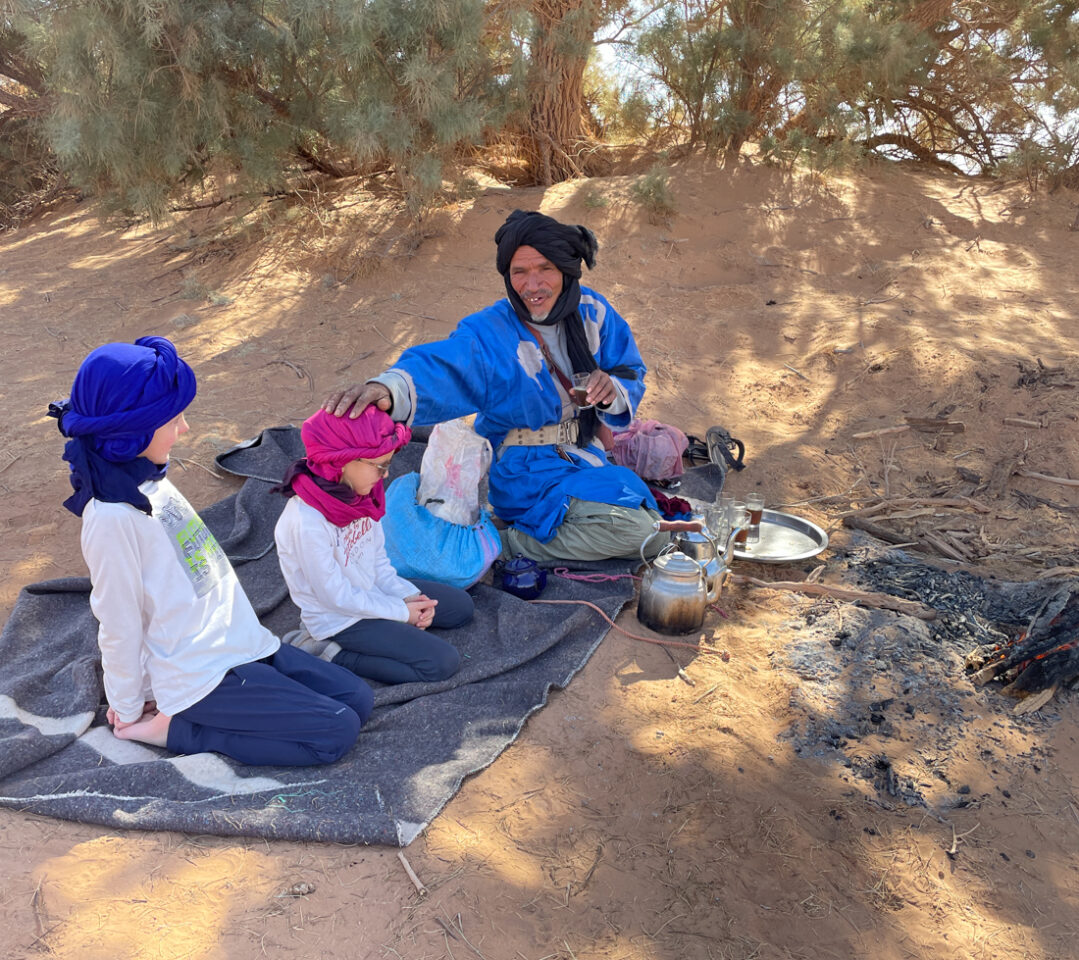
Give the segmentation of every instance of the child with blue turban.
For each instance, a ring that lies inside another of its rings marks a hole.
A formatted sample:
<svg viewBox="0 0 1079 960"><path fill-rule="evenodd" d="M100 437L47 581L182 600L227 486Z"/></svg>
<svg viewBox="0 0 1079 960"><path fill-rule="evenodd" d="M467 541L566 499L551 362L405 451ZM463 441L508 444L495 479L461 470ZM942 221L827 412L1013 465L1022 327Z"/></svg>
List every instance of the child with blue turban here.
<svg viewBox="0 0 1079 960"><path fill-rule="evenodd" d="M74 492L64 505L83 520L81 542L92 584L90 604L97 621L108 719L117 737L154 744L183 755L213 750L249 764L304 765L337 761L354 743L374 704L371 689L350 671L284 644L262 626L217 540L166 475L171 447L189 429L183 413L196 394L195 376L167 338L145 336L132 343L109 343L91 352L78 369L69 399L49 407L67 441L64 454Z"/></svg>

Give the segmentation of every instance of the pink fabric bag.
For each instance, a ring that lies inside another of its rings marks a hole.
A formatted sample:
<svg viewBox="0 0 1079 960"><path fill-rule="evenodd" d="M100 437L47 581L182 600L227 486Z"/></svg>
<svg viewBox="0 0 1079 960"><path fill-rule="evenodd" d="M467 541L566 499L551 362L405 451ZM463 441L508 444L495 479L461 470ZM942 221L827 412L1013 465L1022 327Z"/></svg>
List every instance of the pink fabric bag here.
<svg viewBox="0 0 1079 960"><path fill-rule="evenodd" d="M654 420L640 420L634 419L626 431L615 433L612 456L615 463L629 468L645 480L653 481L668 480L681 476L684 471L682 456L688 445L687 436L676 427Z"/></svg>

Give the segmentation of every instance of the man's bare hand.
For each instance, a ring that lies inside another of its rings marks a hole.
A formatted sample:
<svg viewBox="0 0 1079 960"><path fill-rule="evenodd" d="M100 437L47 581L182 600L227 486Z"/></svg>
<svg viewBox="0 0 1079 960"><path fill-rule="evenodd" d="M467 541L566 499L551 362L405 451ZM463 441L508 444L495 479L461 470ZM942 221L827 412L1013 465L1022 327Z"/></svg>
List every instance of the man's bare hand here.
<svg viewBox="0 0 1079 960"><path fill-rule="evenodd" d="M617 391L610 376L602 370L597 369L592 372L587 384L586 402L602 407L607 407L616 399Z"/></svg>
<svg viewBox="0 0 1079 960"><path fill-rule="evenodd" d="M353 384L328 396L322 406L323 410L339 417L343 416L351 408L350 418L356 419L368 405L375 404L386 413L392 408L392 396L390 391L385 385L375 382L369 382L364 384Z"/></svg>

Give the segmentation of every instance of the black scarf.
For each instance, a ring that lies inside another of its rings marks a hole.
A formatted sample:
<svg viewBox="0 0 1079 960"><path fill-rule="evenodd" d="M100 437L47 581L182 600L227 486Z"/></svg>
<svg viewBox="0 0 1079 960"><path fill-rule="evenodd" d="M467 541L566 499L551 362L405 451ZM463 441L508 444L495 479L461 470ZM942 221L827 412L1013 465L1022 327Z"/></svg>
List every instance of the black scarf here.
<svg viewBox="0 0 1079 960"><path fill-rule="evenodd" d="M522 323L549 326L561 323L565 332L567 351L574 372L590 372L598 366L589 347L582 317L579 312L582 260L591 270L595 264L598 244L592 231L581 225L572 226L561 223L539 212L515 210L494 236L497 246L496 267L503 276L508 299ZM561 271L563 279L561 292L547 318L542 321L533 320L528 309L512 286L509 274L511 258L520 246L530 246L537 250ZM599 419L594 407L580 411L578 444L583 447L588 445L595 435ZM620 366L607 372L625 379L636 379L636 373L627 367Z"/></svg>
<svg viewBox="0 0 1079 960"><path fill-rule="evenodd" d="M346 504L356 499L356 492L346 484L333 482L314 473L309 467L306 457L294 461L289 466L281 483L271 488L269 493L278 493L289 499L296 494L293 483L297 476L304 475L311 479L321 490Z"/></svg>

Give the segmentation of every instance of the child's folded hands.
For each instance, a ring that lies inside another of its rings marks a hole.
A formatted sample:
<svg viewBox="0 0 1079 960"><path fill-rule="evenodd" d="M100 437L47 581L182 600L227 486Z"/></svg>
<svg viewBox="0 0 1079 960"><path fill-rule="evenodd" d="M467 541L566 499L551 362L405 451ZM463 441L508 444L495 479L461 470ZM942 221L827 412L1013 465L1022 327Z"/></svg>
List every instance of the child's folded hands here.
<svg viewBox="0 0 1079 960"><path fill-rule="evenodd" d="M432 623L437 600L432 599L421 593L404 598L409 611L409 623L421 629L427 629Z"/></svg>

